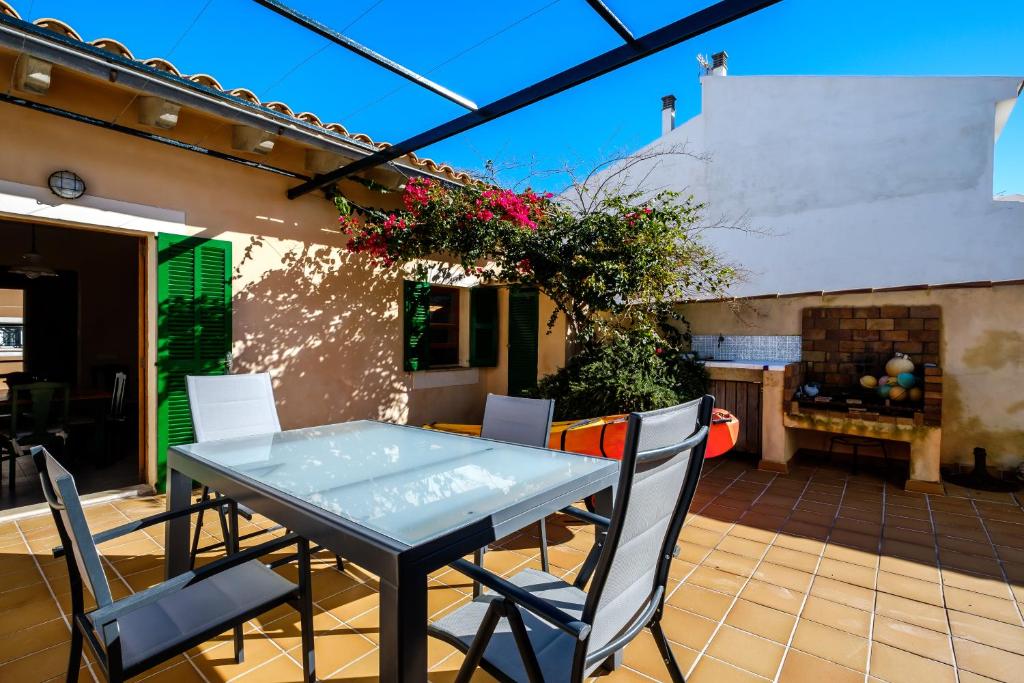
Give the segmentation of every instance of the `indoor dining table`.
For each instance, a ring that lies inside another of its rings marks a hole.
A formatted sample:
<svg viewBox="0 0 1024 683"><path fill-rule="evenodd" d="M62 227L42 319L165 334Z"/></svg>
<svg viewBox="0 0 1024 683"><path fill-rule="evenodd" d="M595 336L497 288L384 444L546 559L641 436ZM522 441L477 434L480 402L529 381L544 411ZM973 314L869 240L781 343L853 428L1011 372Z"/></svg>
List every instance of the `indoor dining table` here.
<svg viewBox="0 0 1024 683"><path fill-rule="evenodd" d="M524 528L576 501L595 495L599 508L610 509L612 490L619 474L617 461L373 421L356 421L248 437L241 437L173 447L168 452L168 510L182 509L191 504L193 481L200 482L377 575L380 580L380 681L424 683L427 679L427 574L492 542ZM166 524L166 570L168 578L189 570L189 518L184 516Z"/></svg>

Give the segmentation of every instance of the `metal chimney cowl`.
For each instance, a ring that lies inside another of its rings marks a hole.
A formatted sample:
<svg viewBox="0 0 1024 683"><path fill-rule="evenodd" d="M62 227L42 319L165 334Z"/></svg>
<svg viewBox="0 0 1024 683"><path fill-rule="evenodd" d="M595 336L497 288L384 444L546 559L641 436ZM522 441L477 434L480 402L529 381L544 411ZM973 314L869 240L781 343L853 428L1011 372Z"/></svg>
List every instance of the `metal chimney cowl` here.
<svg viewBox="0 0 1024 683"><path fill-rule="evenodd" d="M728 53L724 51L721 51L712 55L712 64L711 75L718 76L727 76L728 66Z"/></svg>

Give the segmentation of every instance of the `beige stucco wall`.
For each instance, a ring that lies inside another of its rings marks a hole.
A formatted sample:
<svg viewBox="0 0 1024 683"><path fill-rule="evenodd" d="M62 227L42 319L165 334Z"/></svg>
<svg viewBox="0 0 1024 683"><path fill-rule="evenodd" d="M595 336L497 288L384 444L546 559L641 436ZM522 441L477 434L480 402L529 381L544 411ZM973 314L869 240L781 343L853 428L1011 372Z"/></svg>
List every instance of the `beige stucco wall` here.
<svg viewBox="0 0 1024 683"><path fill-rule="evenodd" d="M942 430L942 462L971 462L973 447L980 446L987 448L992 465L1012 466L1024 460L1024 283L988 287L937 288L899 291L752 299L733 302L704 302L681 305L680 310L690 323L693 334L774 335L800 335L802 308L818 306L915 305L938 305L942 307L942 331L940 355L944 376Z"/></svg>
<svg viewBox="0 0 1024 683"><path fill-rule="evenodd" d="M401 277L374 271L364 259L345 253L334 207L317 192L289 202L284 193L296 180L7 104L0 104L0 129L8 131L0 150L0 179L42 188L53 170L69 168L85 178L89 196L182 212L185 220L167 231L232 242L235 274L233 285L234 372L271 371L282 423L286 428L364 418L414 422L479 420L486 391L504 391L506 370L504 342L498 368L480 368L477 383L416 390L413 374L402 370ZM136 104L129 92L55 68L50 94L32 100L135 126ZM227 123L184 110L173 137L238 155L230 149L231 127ZM543 335L549 308L541 304L540 371L550 371L565 358L562 338ZM271 155L253 159L303 173L304 149L280 139ZM353 182L342 187L355 202L379 206L380 196ZM13 57L0 52L0 86L6 90ZM12 214L0 206L0 216L25 221L29 216ZM149 287L155 287L154 274L149 272Z"/></svg>

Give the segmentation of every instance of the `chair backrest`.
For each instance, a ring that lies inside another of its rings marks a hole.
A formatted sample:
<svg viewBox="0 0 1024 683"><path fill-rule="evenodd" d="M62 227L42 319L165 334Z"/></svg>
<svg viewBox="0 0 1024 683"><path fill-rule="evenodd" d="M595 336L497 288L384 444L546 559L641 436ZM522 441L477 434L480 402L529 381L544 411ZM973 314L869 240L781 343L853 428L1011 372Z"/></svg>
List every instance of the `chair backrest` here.
<svg viewBox="0 0 1024 683"><path fill-rule="evenodd" d="M125 404L127 377L127 373L119 371L115 373L113 383L110 408L110 417L117 420L122 419L125 414Z"/></svg>
<svg viewBox="0 0 1024 683"><path fill-rule="evenodd" d="M577 665L586 671L600 663L634 636L648 623L656 610L660 608L672 554L696 487L703 461L714 400L710 395L694 401L664 409L630 415L616 498L608 533L588 595L582 619L592 625L592 633L577 652Z"/></svg>
<svg viewBox="0 0 1024 683"><path fill-rule="evenodd" d="M530 446L547 447L553 416L554 400L536 399L488 394L486 401L480 437Z"/></svg>
<svg viewBox="0 0 1024 683"><path fill-rule="evenodd" d="M11 423L13 432L23 431L26 427L26 418L30 418L33 435L44 435L49 427L64 426L67 422L69 408L70 384L57 382L32 382L11 387Z"/></svg>
<svg viewBox="0 0 1024 683"><path fill-rule="evenodd" d="M190 376L186 377L191 414L197 442L244 436L267 434L281 431L270 376L266 373L208 376Z"/></svg>
<svg viewBox="0 0 1024 683"><path fill-rule="evenodd" d="M87 587L92 594L99 608L112 603L111 591L101 564L99 554L86 520L74 480L71 474L41 446L33 450L33 457L39 474L44 495L50 507L64 549L73 591L80 591L79 580Z"/></svg>

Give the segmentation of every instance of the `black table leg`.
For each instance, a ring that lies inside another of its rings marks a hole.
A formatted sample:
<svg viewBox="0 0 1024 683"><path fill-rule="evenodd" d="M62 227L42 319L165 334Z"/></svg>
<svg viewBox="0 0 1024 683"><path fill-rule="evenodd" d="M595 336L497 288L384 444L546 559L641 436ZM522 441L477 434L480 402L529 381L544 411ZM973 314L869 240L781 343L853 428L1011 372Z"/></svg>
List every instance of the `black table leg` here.
<svg viewBox="0 0 1024 683"><path fill-rule="evenodd" d="M165 523L165 578L171 578L189 570L189 544L190 516L182 515ZM191 505L192 485L192 479L168 467L167 490L167 511L186 509Z"/></svg>
<svg viewBox="0 0 1024 683"><path fill-rule="evenodd" d="M427 575L425 571L400 571L397 586L382 577L380 585L380 683L427 683Z"/></svg>

